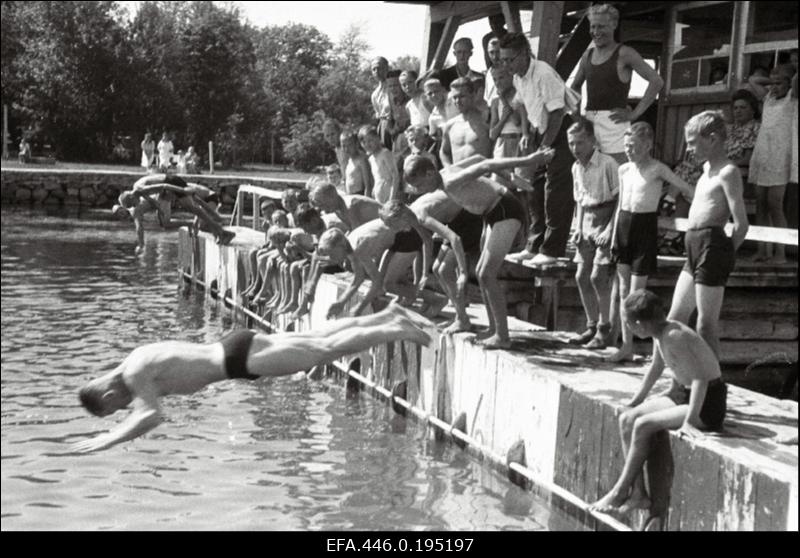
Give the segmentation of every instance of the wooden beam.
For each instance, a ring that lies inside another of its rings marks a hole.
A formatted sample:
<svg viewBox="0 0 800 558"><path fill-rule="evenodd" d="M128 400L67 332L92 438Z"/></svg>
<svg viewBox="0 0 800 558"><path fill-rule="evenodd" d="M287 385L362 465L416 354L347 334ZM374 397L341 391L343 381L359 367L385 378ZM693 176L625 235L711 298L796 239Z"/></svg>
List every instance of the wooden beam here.
<svg viewBox="0 0 800 558"><path fill-rule="evenodd" d="M531 44L533 51L537 58L552 65L556 62L559 46L559 36L564 5L564 1L533 2L533 13L531 23Z"/></svg>
<svg viewBox="0 0 800 558"><path fill-rule="evenodd" d="M591 42L588 17L584 16L575 27L570 38L561 49L558 55L554 68L564 81L569 77L573 70L579 62L583 54Z"/></svg>
<svg viewBox="0 0 800 558"><path fill-rule="evenodd" d="M450 17L455 16L459 16L464 23L488 17L491 14L497 13L500 9L499 2L482 2L460 1L444 1L430 6L432 22L443 23Z"/></svg>
<svg viewBox="0 0 800 558"><path fill-rule="evenodd" d="M431 16L431 7L429 6L426 11L425 21L423 33L423 38L422 53L420 61L419 75L422 75L431 65L435 52L436 47L439 43L444 30L444 24L438 23L434 23Z"/></svg>
<svg viewBox="0 0 800 558"><path fill-rule="evenodd" d="M756 226L751 225L745 238L747 240L775 243L794 246L798 246L798 230L794 229ZM659 228L684 232L689 229L689 219L660 217L658 221ZM725 228L726 234L730 235L733 227L732 223L728 223Z"/></svg>
<svg viewBox="0 0 800 558"><path fill-rule="evenodd" d="M506 26L510 32L522 32L522 27L519 10L516 5L511 5L511 2L503 1L499 3L505 19Z"/></svg>
<svg viewBox="0 0 800 558"><path fill-rule="evenodd" d="M734 2L733 27L731 42L730 67L728 73L728 78L729 87L735 87L743 80L747 78L746 71L744 67L744 48L746 40L750 9L751 2Z"/></svg>
<svg viewBox="0 0 800 558"><path fill-rule="evenodd" d="M460 24L460 16L451 16L446 21L437 47L431 64L429 64L428 69L441 69L443 66Z"/></svg>

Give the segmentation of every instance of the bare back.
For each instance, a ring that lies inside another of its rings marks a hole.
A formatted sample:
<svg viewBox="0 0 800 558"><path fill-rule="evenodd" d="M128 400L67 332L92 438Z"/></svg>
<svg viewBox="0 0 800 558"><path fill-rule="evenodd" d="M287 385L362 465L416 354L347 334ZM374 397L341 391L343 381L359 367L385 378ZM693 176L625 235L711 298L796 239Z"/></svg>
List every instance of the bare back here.
<svg viewBox="0 0 800 558"><path fill-rule="evenodd" d="M220 343L204 345L186 342L166 341L143 346L134 350L125 360L122 375L124 381L134 394L141 392L142 386L153 385L159 395L194 393L209 384L226 379L223 350Z"/></svg>
<svg viewBox="0 0 800 558"><path fill-rule="evenodd" d="M378 214L381 207L380 203L375 199L362 195L344 195L343 197L347 210L348 218L354 229L363 224L378 218Z"/></svg>
<svg viewBox="0 0 800 558"><path fill-rule="evenodd" d="M450 198L444 190L438 190L423 195L412 203L409 207L416 215L420 221L424 223L425 219L429 217L445 224L450 222L463 209L457 203Z"/></svg>
<svg viewBox="0 0 800 558"><path fill-rule="evenodd" d="M377 259L394 243L395 233L379 219L375 219L360 226L354 230L348 235L348 239L351 245L355 255L359 259Z"/></svg>
<svg viewBox="0 0 800 558"><path fill-rule="evenodd" d="M717 358L706 342L693 330L687 326L677 321L669 321L663 333L655 341L667 367L671 369L677 381L688 388L693 380L704 380L709 381L722 376Z"/></svg>
<svg viewBox="0 0 800 558"><path fill-rule="evenodd" d="M445 191L450 198L460 206L470 212L478 215L482 215L491 209L497 202L504 192L504 188L495 182L485 177L478 177L471 180L457 181L451 181L449 176L443 174Z"/></svg>

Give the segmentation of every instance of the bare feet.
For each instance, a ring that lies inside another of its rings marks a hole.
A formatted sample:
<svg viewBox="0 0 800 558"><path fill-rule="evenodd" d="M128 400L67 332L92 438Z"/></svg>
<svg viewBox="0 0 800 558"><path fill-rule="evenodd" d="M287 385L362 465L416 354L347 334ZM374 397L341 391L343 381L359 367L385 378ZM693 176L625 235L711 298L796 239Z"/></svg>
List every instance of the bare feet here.
<svg viewBox="0 0 800 558"><path fill-rule="evenodd" d="M434 328L435 326L432 322L421 315L395 303L391 303L387 308L387 310L412 322L417 328Z"/></svg>
<svg viewBox="0 0 800 558"><path fill-rule="evenodd" d="M480 332L475 335L475 341L481 342L494 336L496 332L492 328L488 328L485 330Z"/></svg>
<svg viewBox="0 0 800 558"><path fill-rule="evenodd" d="M489 350L507 349L511 347L511 341L508 339L502 339L496 334L482 341L481 345L484 349Z"/></svg>
<svg viewBox="0 0 800 558"><path fill-rule="evenodd" d="M466 320L455 319L454 321L445 328L444 327L443 333L449 335L460 332L469 331L471 327L471 325L468 319Z"/></svg>
<svg viewBox="0 0 800 558"><path fill-rule="evenodd" d="M635 509L650 509L651 505L652 505L650 499L646 495L640 494L632 494L630 498L619 507L619 513L624 515L629 513Z"/></svg>
<svg viewBox="0 0 800 558"><path fill-rule="evenodd" d="M613 353L604 359L609 362L613 362L634 361L634 354L632 348L627 348L623 346L618 349Z"/></svg>
<svg viewBox="0 0 800 558"><path fill-rule="evenodd" d="M626 498L612 490L612 491L602 498L589 506L589 509L600 512L610 514L619 514L621 506L625 503Z"/></svg>

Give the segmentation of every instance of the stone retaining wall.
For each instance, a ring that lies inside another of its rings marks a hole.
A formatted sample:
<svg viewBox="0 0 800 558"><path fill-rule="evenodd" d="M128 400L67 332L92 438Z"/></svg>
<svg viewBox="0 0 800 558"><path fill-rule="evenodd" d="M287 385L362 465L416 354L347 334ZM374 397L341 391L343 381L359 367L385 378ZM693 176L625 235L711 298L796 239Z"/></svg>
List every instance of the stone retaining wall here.
<svg viewBox="0 0 800 558"><path fill-rule="evenodd" d="M133 183L143 175L139 173L112 171L75 171L64 169L2 169L2 180L0 188L0 199L3 204L29 204L58 206L67 205L101 208L109 208L115 203L120 192L130 189ZM300 186L303 182L297 181L252 177L242 177L219 175L180 175L187 180L201 183L220 193L223 209L229 210L234 203L237 189L240 184L253 184L267 188L281 190L291 186Z"/></svg>

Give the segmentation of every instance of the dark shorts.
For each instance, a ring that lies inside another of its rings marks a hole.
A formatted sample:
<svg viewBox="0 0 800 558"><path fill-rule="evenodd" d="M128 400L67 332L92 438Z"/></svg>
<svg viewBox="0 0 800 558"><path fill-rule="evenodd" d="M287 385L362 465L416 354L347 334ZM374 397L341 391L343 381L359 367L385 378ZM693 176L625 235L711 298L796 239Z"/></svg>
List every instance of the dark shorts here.
<svg viewBox="0 0 800 558"><path fill-rule="evenodd" d="M257 379L261 376L250 374L247 370L246 364L249 351L255 332L247 329L239 329L231 332L221 339L221 343L224 351L224 360L225 372L229 378L239 378L251 380Z"/></svg>
<svg viewBox="0 0 800 558"><path fill-rule="evenodd" d="M483 217L474 214L462 209L447 225L452 231L460 237L465 254L476 254L480 252L480 244L483 227ZM445 241L444 244L449 246L449 242Z"/></svg>
<svg viewBox="0 0 800 558"><path fill-rule="evenodd" d="M720 377L709 382L704 400L699 415L705 426L712 430L720 430L723 422L726 411L727 386ZM691 390L673 379L671 387L664 395L678 405L688 404L690 399Z"/></svg>
<svg viewBox="0 0 800 558"><path fill-rule="evenodd" d="M391 251L401 253L407 253L420 251L423 244L422 239L417 231L413 229L407 231L403 231L396 233L394 242L389 249Z"/></svg>
<svg viewBox="0 0 800 558"><path fill-rule="evenodd" d="M617 225L616 238L616 254L618 263L629 265L633 275L649 276L655 273L657 268L657 257L658 253L657 240L658 213L633 213L620 209Z"/></svg>
<svg viewBox="0 0 800 558"><path fill-rule="evenodd" d="M188 188L188 183L181 178L175 175L167 175L163 181L163 183L169 184L175 186L182 188Z"/></svg>
<svg viewBox="0 0 800 558"><path fill-rule="evenodd" d="M205 203L211 204L211 203L219 205L220 203L220 198L217 192L211 192L211 193L206 196L207 197L202 198Z"/></svg>
<svg viewBox="0 0 800 558"><path fill-rule="evenodd" d="M683 270L692 275L695 283L710 286L725 286L727 280L735 265L735 253L732 241L725 233L721 227L708 227L699 229L688 229L685 234L685 245L687 257Z"/></svg>
<svg viewBox="0 0 800 558"><path fill-rule="evenodd" d="M516 196L507 189L495 206L483 215L484 223L490 226L501 221L516 219L523 225L526 219L525 208Z"/></svg>

